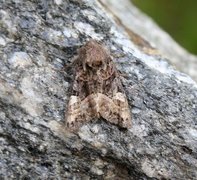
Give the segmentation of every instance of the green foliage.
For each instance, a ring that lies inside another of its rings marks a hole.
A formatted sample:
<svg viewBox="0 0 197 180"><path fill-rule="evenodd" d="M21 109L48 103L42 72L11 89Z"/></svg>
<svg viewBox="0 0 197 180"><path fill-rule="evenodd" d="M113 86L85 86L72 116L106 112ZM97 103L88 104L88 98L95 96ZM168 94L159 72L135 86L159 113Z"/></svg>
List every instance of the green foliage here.
<svg viewBox="0 0 197 180"><path fill-rule="evenodd" d="M197 54L197 1L193 0L132 0L133 3L137 6L143 11L150 16L165 30L180 44L184 47L189 51L195 54Z"/></svg>

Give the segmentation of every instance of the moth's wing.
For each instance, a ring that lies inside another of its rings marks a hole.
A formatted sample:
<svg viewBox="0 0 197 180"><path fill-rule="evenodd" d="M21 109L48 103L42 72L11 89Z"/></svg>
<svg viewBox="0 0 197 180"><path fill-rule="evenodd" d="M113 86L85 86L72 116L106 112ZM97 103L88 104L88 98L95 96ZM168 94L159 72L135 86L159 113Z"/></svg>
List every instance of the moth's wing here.
<svg viewBox="0 0 197 180"><path fill-rule="evenodd" d="M99 101L98 99L99 111L100 115L106 120L110 122L110 123L117 124L122 127L125 128L130 128L131 126L131 118L127 100L125 95L122 93L119 92L115 94L115 95L112 99L107 96L103 94L99 94Z"/></svg>
<svg viewBox="0 0 197 180"><path fill-rule="evenodd" d="M68 104L68 108L66 120L66 124L67 128L71 131L77 131L83 124L88 122L93 119L97 116L96 109L96 104L94 100L94 96L93 94L86 97L82 102L78 96L71 96Z"/></svg>
<svg viewBox="0 0 197 180"><path fill-rule="evenodd" d="M98 94L98 105L99 109L98 110L100 114L101 117L113 124L116 124L116 126L119 122L119 110L118 108L113 101L113 99L111 99L107 96L103 94L99 93Z"/></svg>
<svg viewBox="0 0 197 180"><path fill-rule="evenodd" d="M124 128L130 128L131 126L131 115L128 102L125 93L121 80L118 72L116 72L116 77L113 82L112 85L112 86L116 86L116 89L114 88L113 87L111 88L116 90L113 91L113 101L118 108L119 120L118 125Z"/></svg>
<svg viewBox="0 0 197 180"><path fill-rule="evenodd" d="M77 96L71 96L68 104L67 111L65 117L66 115L66 126L69 130L74 131L78 129L79 127L79 123L77 122L81 122L83 119L83 118L81 114L81 111L80 107L81 105L81 101L79 97Z"/></svg>
<svg viewBox="0 0 197 180"><path fill-rule="evenodd" d="M117 92L113 97L113 101L118 108L119 120L118 124L122 127L126 128L130 128L131 126L131 116L129 107L127 99L125 94L120 92Z"/></svg>
<svg viewBox="0 0 197 180"><path fill-rule="evenodd" d="M87 122L97 117L98 115L97 110L96 95L94 94L92 94L88 96L82 101L81 105L80 109L81 107L81 111L83 115L84 113L85 121Z"/></svg>
<svg viewBox="0 0 197 180"><path fill-rule="evenodd" d="M127 98L124 92L124 88L123 87L118 73L115 67L112 68L114 68L113 72L114 72L113 76L112 76L104 81L105 87L104 92L101 96L100 94L100 113L103 118L110 122L114 124L117 124L122 127L126 128L130 128L131 126L131 117L129 108Z"/></svg>

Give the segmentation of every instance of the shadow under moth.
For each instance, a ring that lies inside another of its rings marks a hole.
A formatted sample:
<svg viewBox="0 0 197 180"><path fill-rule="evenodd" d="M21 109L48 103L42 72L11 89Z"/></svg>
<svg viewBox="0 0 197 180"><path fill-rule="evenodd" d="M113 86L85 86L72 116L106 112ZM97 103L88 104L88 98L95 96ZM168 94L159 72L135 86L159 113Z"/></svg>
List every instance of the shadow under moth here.
<svg viewBox="0 0 197 180"><path fill-rule="evenodd" d="M102 45L92 39L79 49L77 58L74 61L72 65L75 71L74 78L71 95L68 104L66 115L66 124L67 128L71 131L77 131L83 124L88 122L94 119L102 118L112 123L124 128L131 128L131 119L130 112L127 99L122 86L119 73L114 64L110 55L106 49Z"/></svg>

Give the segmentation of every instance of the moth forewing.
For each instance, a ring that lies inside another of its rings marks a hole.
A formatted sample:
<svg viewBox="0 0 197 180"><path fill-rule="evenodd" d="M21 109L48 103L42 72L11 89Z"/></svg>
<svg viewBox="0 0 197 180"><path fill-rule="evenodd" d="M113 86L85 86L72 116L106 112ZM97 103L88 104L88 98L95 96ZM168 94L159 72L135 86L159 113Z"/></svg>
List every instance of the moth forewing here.
<svg viewBox="0 0 197 180"><path fill-rule="evenodd" d="M66 125L70 131L75 131L79 129L83 124L100 117L104 118L105 120L124 128L131 128L131 117L127 99L122 86L119 75L110 55L107 51L102 45L92 39L79 49L78 59L77 63L74 63L75 76L72 90L72 94L69 101L67 110L68 110L66 118Z"/></svg>

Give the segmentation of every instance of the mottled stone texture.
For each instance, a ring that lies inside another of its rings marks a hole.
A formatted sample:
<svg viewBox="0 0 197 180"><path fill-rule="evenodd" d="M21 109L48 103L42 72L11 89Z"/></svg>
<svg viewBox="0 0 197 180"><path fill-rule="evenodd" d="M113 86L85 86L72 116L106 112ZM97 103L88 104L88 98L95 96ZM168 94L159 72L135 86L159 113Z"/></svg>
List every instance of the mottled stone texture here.
<svg viewBox="0 0 197 180"><path fill-rule="evenodd" d="M148 43L152 46L156 48L168 58L168 62L175 66L179 70L189 75L197 82L197 56L189 53L182 47L178 44L165 32L149 17L142 12L134 6L131 2L133 0L122 0L121 2L112 0L100 0L103 4L103 5L108 12L113 15L115 19L119 21L120 24L124 27L128 34L130 38L134 41L139 45L140 43L139 38L136 38L136 33L148 41ZM173 21L170 18L169 21Z"/></svg>
<svg viewBox="0 0 197 180"><path fill-rule="evenodd" d="M0 179L197 179L197 85L187 76L172 69L163 57L155 52L147 43L142 43L140 48L126 36L123 28L110 18L99 3L93 0L47 0L37 1L8 0L0 2ZM69 65L78 48L91 38L103 43L111 52L117 67L123 75L122 81L127 95L132 116L132 127L128 130L121 129L114 125L108 123L102 119L83 125L77 134L73 134L64 129L64 113L69 96L69 88L72 83L73 76L67 71L62 71L63 67ZM146 51L141 47L146 44Z"/></svg>

